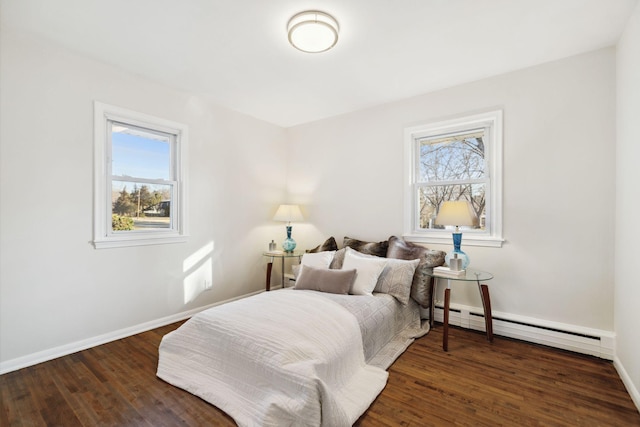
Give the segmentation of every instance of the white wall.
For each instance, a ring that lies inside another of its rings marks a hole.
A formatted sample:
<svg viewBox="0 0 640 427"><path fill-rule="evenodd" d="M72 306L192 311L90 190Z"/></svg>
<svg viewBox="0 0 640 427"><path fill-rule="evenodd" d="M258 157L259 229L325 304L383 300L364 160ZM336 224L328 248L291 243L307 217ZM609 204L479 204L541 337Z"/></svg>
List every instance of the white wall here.
<svg viewBox="0 0 640 427"><path fill-rule="evenodd" d="M638 164L640 157L640 80L640 3L636 8L618 45L617 56L617 143L616 196L615 293L614 311L615 315L615 329L617 337L616 357L616 365L636 404L640 409L640 333L638 311L640 303L640 281L638 277L638 243L640 239L640 228L638 224L638 213L640 209L639 195L640 171Z"/></svg>
<svg viewBox="0 0 640 427"><path fill-rule="evenodd" d="M281 128L205 103L196 96L170 89L61 49L54 45L3 29L1 42L0 129L0 361L6 364L35 353L48 351L166 317L263 288L265 267L259 251L266 250L267 242L284 232L269 219L284 196L286 134ZM93 100L100 101L187 124L190 128L188 180L190 237L189 243L114 249L95 250L92 245L93 191ZM213 290L202 293L203 278L213 279ZM203 250L185 272L185 260Z"/></svg>
<svg viewBox="0 0 640 427"><path fill-rule="evenodd" d="M502 108L504 112L504 235L506 241L502 248L463 247L475 267L493 272L496 278L489 283L494 310L584 328L613 331L613 269L615 180L615 49L610 48L382 106L288 129L291 142L288 184L291 197L307 206L310 222L315 226L299 239L309 248L332 234L340 242L345 235L366 240L381 240L403 232L403 131L405 127L479 111ZM452 302L477 307L482 305L476 288L453 284ZM447 250L448 246L430 247Z"/></svg>

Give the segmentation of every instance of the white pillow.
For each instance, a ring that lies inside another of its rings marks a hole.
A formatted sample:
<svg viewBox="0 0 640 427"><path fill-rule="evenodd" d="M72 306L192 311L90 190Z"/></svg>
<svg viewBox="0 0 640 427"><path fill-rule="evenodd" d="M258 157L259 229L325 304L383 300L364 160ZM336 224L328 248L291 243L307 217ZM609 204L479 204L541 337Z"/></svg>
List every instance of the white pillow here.
<svg viewBox="0 0 640 427"><path fill-rule="evenodd" d="M347 270L354 269L357 271L356 278L351 288L350 294L357 295L371 295L375 287L381 273L387 264L387 259L383 258L371 258L363 256L351 248L347 247L342 268Z"/></svg>
<svg viewBox="0 0 640 427"><path fill-rule="evenodd" d="M304 266L310 266L316 268L325 269L329 268L329 266L334 257L335 251L322 251L324 252L310 253L304 253L300 264Z"/></svg>
<svg viewBox="0 0 640 427"><path fill-rule="evenodd" d="M303 266L308 266L319 269L328 269L334 257L335 251L321 251L323 252L311 253L307 253L303 254L302 259L299 265L293 265L292 270L294 277L298 277L300 273Z"/></svg>

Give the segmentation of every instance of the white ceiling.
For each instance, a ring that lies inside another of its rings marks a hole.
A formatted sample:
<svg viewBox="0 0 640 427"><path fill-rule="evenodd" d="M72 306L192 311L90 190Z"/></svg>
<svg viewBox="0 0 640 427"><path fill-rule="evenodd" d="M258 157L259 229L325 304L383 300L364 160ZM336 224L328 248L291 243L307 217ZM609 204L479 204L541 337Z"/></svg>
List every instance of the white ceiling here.
<svg viewBox="0 0 640 427"><path fill-rule="evenodd" d="M237 0L1 0L3 27L33 32L81 53L167 85L193 93L219 105L286 127L409 97L615 44L638 0ZM305 54L287 45L286 24L291 15L306 9L318 9L332 14L342 27L336 48L321 54Z"/></svg>

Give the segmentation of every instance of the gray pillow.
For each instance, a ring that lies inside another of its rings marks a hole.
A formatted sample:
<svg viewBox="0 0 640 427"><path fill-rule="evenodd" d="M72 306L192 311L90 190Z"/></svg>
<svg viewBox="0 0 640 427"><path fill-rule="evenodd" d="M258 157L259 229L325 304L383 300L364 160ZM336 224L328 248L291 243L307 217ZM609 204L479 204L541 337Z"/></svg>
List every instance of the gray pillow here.
<svg viewBox="0 0 640 427"><path fill-rule="evenodd" d="M333 236L329 238L324 242L316 247L312 249L306 250L307 253L312 253L328 251L337 251L338 249L337 243L334 237Z"/></svg>
<svg viewBox="0 0 640 427"><path fill-rule="evenodd" d="M346 248L343 248L335 252L334 256L329 268L332 269L341 269L343 265L344 259L346 252Z"/></svg>
<svg viewBox="0 0 640 427"><path fill-rule="evenodd" d="M375 287L374 291L384 293L391 295L404 305L408 305L414 276L417 267L419 263L419 259L411 260L404 260L387 258L387 265L381 274Z"/></svg>
<svg viewBox="0 0 640 427"><path fill-rule="evenodd" d="M431 250L425 247L410 242L406 242L405 240L395 236L391 236L388 241L388 248L385 255L388 258L392 258L408 260L420 259L420 266L425 266L431 268L443 265L445 261L445 252L437 250Z"/></svg>
<svg viewBox="0 0 640 427"><path fill-rule="evenodd" d="M294 289L301 290L313 290L323 292L338 294L348 294L351 287L356 277L356 270L321 269L308 266L302 266Z"/></svg>
<svg viewBox="0 0 640 427"><path fill-rule="evenodd" d="M433 267L444 265L446 253L442 251L430 250L427 248L404 240L396 236L392 236L388 239L389 244L386 257L391 258L410 260L419 259L420 261L414 275L411 288L411 297L423 307L430 307L432 299L432 290L433 280L431 276Z"/></svg>
<svg viewBox="0 0 640 427"><path fill-rule="evenodd" d="M355 239L348 237L344 237L343 244L344 247L349 247L361 253L365 254L378 256L383 258L387 256L388 245L388 241L374 242L360 241L362 240Z"/></svg>

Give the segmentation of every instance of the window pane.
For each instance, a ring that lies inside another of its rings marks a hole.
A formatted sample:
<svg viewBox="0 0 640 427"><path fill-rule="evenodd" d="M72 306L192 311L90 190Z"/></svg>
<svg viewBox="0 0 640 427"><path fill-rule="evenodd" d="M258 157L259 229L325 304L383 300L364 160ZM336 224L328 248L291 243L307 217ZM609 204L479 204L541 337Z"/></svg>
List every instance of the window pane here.
<svg viewBox="0 0 640 427"><path fill-rule="evenodd" d="M419 182L449 181L477 179L484 177L484 165L485 149L483 140L484 136L484 129L480 129L456 135L452 134L426 138L419 141L420 158L419 163L419 176L417 177Z"/></svg>
<svg viewBox="0 0 640 427"><path fill-rule="evenodd" d="M122 181L112 180L112 232L155 229L170 229L171 219L172 185L165 185L138 183L130 181Z"/></svg>
<svg viewBox="0 0 640 427"><path fill-rule="evenodd" d="M112 158L112 176L126 176L139 178L152 179L172 180L171 167L171 135L144 129L129 125L113 122L111 128Z"/></svg>
<svg viewBox="0 0 640 427"><path fill-rule="evenodd" d="M422 229L441 229L445 227L439 225L435 225L435 219L440 206L444 201L469 200L479 220L479 227L475 228L485 229L485 184L464 184L462 185L444 185L424 186L419 188L419 227Z"/></svg>

